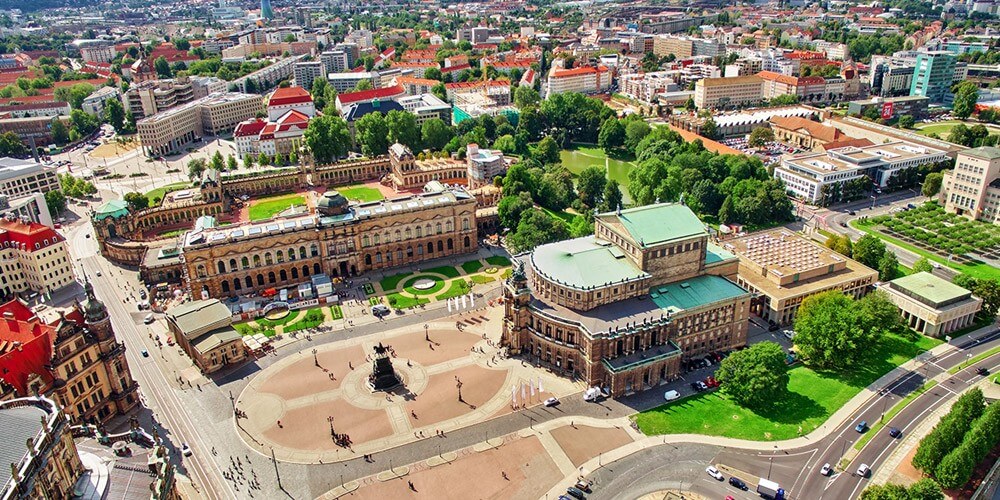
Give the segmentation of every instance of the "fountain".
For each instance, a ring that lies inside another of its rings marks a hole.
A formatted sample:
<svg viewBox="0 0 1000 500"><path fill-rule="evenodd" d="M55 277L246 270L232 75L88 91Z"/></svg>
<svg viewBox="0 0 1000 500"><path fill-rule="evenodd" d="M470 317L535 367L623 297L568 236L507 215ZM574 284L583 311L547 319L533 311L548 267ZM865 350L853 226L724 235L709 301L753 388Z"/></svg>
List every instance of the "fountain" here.
<svg viewBox="0 0 1000 500"><path fill-rule="evenodd" d="M395 387L402 383L399 377L393 368L390 356L390 347L379 344L374 348L375 354L375 358L373 362L373 372L368 378L368 386L373 391L386 391Z"/></svg>

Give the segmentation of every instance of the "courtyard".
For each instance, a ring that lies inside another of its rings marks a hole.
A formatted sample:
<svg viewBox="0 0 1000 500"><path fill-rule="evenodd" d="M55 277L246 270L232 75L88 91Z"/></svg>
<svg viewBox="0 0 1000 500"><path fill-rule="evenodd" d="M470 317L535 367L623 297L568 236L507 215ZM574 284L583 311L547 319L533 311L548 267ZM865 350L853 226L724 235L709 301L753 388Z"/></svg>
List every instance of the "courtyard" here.
<svg viewBox="0 0 1000 500"><path fill-rule="evenodd" d="M400 273L388 276L377 282L378 287L371 287L369 295L374 295L370 299L371 304L385 303L395 309L406 309L422 306L435 301L442 301L468 295L476 285L492 283L508 276L511 263L508 258L501 256L490 256L483 259L477 258L468 260L458 265L445 265Z"/></svg>
<svg viewBox="0 0 1000 500"><path fill-rule="evenodd" d="M492 307L424 325L415 325L384 333L329 344L313 349L307 343L298 353L281 360L258 374L236 400L237 407L247 415L238 420L244 442L267 455L272 447L278 460L301 463L333 462L353 459L364 454L427 438L513 412L512 389L521 387L526 397L518 399L528 407L539 404L549 397L562 397L579 391L583 388L566 379L502 358L497 347L502 313L501 307ZM368 385L368 376L373 372L374 346L381 344L391 348L391 364L403 384L386 392L373 392ZM349 436L350 447L335 442L334 436Z"/></svg>

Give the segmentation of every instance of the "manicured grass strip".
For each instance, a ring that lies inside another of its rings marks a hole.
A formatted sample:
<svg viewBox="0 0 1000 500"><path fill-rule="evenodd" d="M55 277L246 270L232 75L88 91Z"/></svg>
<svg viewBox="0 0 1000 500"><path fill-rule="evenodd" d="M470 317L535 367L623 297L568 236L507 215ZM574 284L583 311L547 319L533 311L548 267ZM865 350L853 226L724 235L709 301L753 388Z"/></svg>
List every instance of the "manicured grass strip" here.
<svg viewBox="0 0 1000 500"><path fill-rule="evenodd" d="M288 315L283 318L276 320L270 320L263 317L259 318L255 320L258 324L267 327L272 327L287 324L297 319L301 311L290 311Z"/></svg>
<svg viewBox="0 0 1000 500"><path fill-rule="evenodd" d="M447 290L436 297L437 300L444 300L464 295L469 293L470 289L465 280L453 280Z"/></svg>
<svg viewBox="0 0 1000 500"><path fill-rule="evenodd" d="M427 275L417 275L403 283L403 290L413 295L432 295L443 289L445 285L444 281L435 277ZM427 279L431 280L435 283L431 288L423 290L416 289L414 286L420 279Z"/></svg>
<svg viewBox="0 0 1000 500"><path fill-rule="evenodd" d="M968 367L1000 352L1000 346L997 346L954 367L948 370L948 374L954 374Z"/></svg>
<svg viewBox="0 0 1000 500"><path fill-rule="evenodd" d="M384 197L378 189L361 185L352 186L337 188L336 190L347 199L363 202L379 201L384 199Z"/></svg>
<svg viewBox="0 0 1000 500"><path fill-rule="evenodd" d="M381 303L381 298L379 297L369 297L368 301L371 306L373 306L377 305Z"/></svg>
<svg viewBox="0 0 1000 500"><path fill-rule="evenodd" d="M149 191L143 195L147 198L150 207L159 206L162 202L165 194L191 187L193 183L189 182L177 182L179 183L174 183Z"/></svg>
<svg viewBox="0 0 1000 500"><path fill-rule="evenodd" d="M564 211L557 212L546 208L541 209L550 216L557 219L563 220L567 224L573 224L575 220L581 216Z"/></svg>
<svg viewBox="0 0 1000 500"><path fill-rule="evenodd" d="M375 294L375 290L372 284L368 283L365 283L363 287L364 291L367 295L371 295Z"/></svg>
<svg viewBox="0 0 1000 500"><path fill-rule="evenodd" d="M178 236L189 230L187 229L179 229L175 230L166 231L157 235L158 238L166 238Z"/></svg>
<svg viewBox="0 0 1000 500"><path fill-rule="evenodd" d="M809 433L821 425L838 409L863 389L889 371L940 342L927 336L912 340L895 335L887 335L873 347L866 360L842 372L819 372L805 366L798 366L789 370L789 381L786 396L763 409L756 411L741 407L719 391L699 394L637 414L634 418L640 430L649 435L659 434L692 433L761 441L772 441L792 438Z"/></svg>
<svg viewBox="0 0 1000 500"><path fill-rule="evenodd" d="M873 229L870 225L858 223L856 219L849 222L852 227L863 232L870 234L928 259L977 278L994 279L1000 279L1000 270L984 263L978 264L961 264L950 262L945 258L914 246L913 245Z"/></svg>
<svg viewBox="0 0 1000 500"><path fill-rule="evenodd" d="M393 293L386 296L390 305L391 306L397 309L406 309L416 307L420 305L429 303L429 299L405 296L398 293Z"/></svg>
<svg viewBox="0 0 1000 500"><path fill-rule="evenodd" d="M332 319L336 320L339 319L343 319L344 315L341 306L337 305L330 306L330 308Z"/></svg>
<svg viewBox="0 0 1000 500"><path fill-rule="evenodd" d="M445 276L449 278L457 278L462 275L455 267L449 266L441 266L439 267L423 270L423 272L429 273L440 274Z"/></svg>
<svg viewBox="0 0 1000 500"><path fill-rule="evenodd" d="M325 319L322 311L318 308L308 310L303 318L299 321L284 328L284 332L288 333L317 327L324 322Z"/></svg>
<svg viewBox="0 0 1000 500"><path fill-rule="evenodd" d="M401 281L412 275L412 273L402 273L400 274L393 275L385 278L380 281L379 284L383 291L388 292L392 291L396 289L400 281Z"/></svg>
<svg viewBox="0 0 1000 500"><path fill-rule="evenodd" d="M495 281L495 277L484 275L474 275L469 278L475 283L478 284L482 284L489 283Z"/></svg>
<svg viewBox="0 0 1000 500"><path fill-rule="evenodd" d="M870 428L854 445L854 449L859 451L885 426L884 422L890 421L901 411L916 398L937 384L935 380L930 380L921 387L904 397L900 402L895 405L885 414L883 419L878 422L873 424Z"/></svg>
<svg viewBox="0 0 1000 500"><path fill-rule="evenodd" d="M468 261L461 264L461 268L463 269L466 274L472 274L477 272L484 267L481 261L477 259Z"/></svg>
<svg viewBox="0 0 1000 500"><path fill-rule="evenodd" d="M287 209L293 205L305 205L305 196L292 194L285 196L261 200L251 205L248 212L251 221L268 219Z"/></svg>
<svg viewBox="0 0 1000 500"><path fill-rule="evenodd" d="M511 265L511 261L507 257L501 256L492 256L485 259L487 263L491 265L496 266L502 267Z"/></svg>

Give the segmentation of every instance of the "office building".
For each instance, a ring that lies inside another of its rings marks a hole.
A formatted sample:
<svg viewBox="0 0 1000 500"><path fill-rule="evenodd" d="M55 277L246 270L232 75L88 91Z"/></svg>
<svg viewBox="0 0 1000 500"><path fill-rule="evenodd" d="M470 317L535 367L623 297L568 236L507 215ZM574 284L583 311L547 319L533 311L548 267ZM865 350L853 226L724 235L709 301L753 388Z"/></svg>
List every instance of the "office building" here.
<svg viewBox="0 0 1000 500"><path fill-rule="evenodd" d="M6 195L10 199L20 198L35 193L45 193L49 191L61 189L56 168L52 166L34 161L3 157L0 161L0 194Z"/></svg>
<svg viewBox="0 0 1000 500"><path fill-rule="evenodd" d="M951 99L951 93L950 89L954 81L956 57L952 53L945 51L922 51L917 53L915 68L910 91L910 95L928 97L932 103L945 103Z"/></svg>
<svg viewBox="0 0 1000 500"><path fill-rule="evenodd" d="M864 116L873 108L877 109L880 117L890 119L895 119L904 115L909 115L918 120L927 117L930 98L918 95L911 96L889 97L873 97L869 99L852 101L848 102L848 116Z"/></svg>
<svg viewBox="0 0 1000 500"><path fill-rule="evenodd" d="M418 126L433 118L439 118L447 124L450 120L452 112L452 107L431 93L417 95L396 97L395 101L402 106L404 110L416 115Z"/></svg>
<svg viewBox="0 0 1000 500"><path fill-rule="evenodd" d="M309 61L307 62L299 62L295 64L293 73L295 85L303 88L310 91L315 78L326 78L327 72L322 61Z"/></svg>
<svg viewBox="0 0 1000 500"><path fill-rule="evenodd" d="M979 147L958 152L955 169L945 172L938 200L943 201L946 212L961 215L971 219L994 223L1000 222L1000 173L1000 147Z"/></svg>
<svg viewBox="0 0 1000 500"><path fill-rule="evenodd" d="M565 92L578 92L588 94L595 94L604 92L611 86L612 80L611 70L604 66L588 66L569 69L563 69L553 66L545 83L544 94L548 96Z"/></svg>
<svg viewBox="0 0 1000 500"><path fill-rule="evenodd" d="M253 117L264 109L261 95L236 93L217 93L185 104L137 121L137 129L144 153L148 156L161 156L180 151L185 145L206 135L215 135L232 131L238 123Z"/></svg>
<svg viewBox="0 0 1000 500"><path fill-rule="evenodd" d="M721 107L738 107L756 105L761 103L763 99L762 94L763 79L756 75L745 76L714 78L708 78L697 81L695 85L695 92L694 96L695 104L698 109L713 109Z"/></svg>

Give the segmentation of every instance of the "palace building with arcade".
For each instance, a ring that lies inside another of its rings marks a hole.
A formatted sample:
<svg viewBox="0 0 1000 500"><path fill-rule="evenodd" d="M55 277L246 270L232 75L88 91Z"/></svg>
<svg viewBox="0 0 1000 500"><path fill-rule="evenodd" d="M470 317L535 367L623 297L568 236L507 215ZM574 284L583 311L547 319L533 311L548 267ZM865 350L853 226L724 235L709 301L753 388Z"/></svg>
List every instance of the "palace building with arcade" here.
<svg viewBox="0 0 1000 500"><path fill-rule="evenodd" d="M516 257L515 270L504 288L505 308L502 342L507 348L531 361L596 386L616 397L643 390L678 377L682 360L745 346L752 295L731 281L736 277L739 261L735 255L710 242L705 226L686 205L662 203L596 215L594 235L543 245Z"/></svg>

